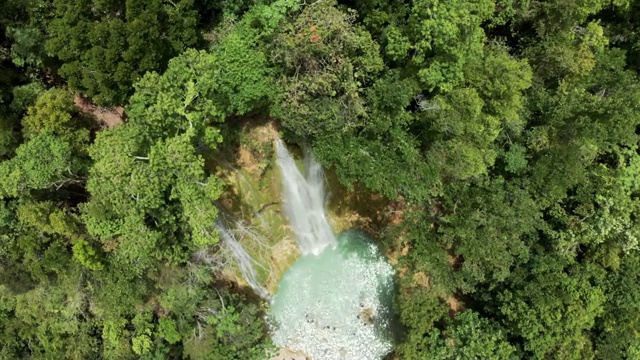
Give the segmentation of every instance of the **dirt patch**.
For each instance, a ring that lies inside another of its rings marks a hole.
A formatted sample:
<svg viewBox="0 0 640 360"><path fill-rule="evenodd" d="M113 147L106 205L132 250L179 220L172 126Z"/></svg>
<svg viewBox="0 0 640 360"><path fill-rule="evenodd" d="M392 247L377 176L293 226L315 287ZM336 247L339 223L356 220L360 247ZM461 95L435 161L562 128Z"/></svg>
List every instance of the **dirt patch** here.
<svg viewBox="0 0 640 360"><path fill-rule="evenodd" d="M251 151L245 146L241 146L238 151L238 164L246 171L250 174L255 176L256 175L260 176L261 172L259 161L255 157Z"/></svg>
<svg viewBox="0 0 640 360"><path fill-rule="evenodd" d="M329 200L327 206L327 210L333 222L333 226L336 233L353 228L358 228L370 234L376 234L388 224L391 222L392 211L390 208L391 203L388 199L364 189L357 185L352 189L348 189L340 183L337 176L332 169L325 171L325 175L329 192Z"/></svg>
<svg viewBox="0 0 640 360"><path fill-rule="evenodd" d="M449 296L445 301L449 308L449 317L454 318L456 314L460 312L465 310L465 306L464 305L460 300L453 296Z"/></svg>
<svg viewBox="0 0 640 360"><path fill-rule="evenodd" d="M462 265L463 261L462 257L458 256L457 257L453 251L454 250L449 249L448 251L447 249L447 256L449 264L455 269L458 270Z"/></svg>
<svg viewBox="0 0 640 360"><path fill-rule="evenodd" d="M265 171L269 165L274 151L273 146L274 142L279 138L278 126L275 121L269 121L257 126L249 122L244 122L240 127L240 137L237 152L237 165L253 177L262 177Z"/></svg>
<svg viewBox="0 0 640 360"><path fill-rule="evenodd" d="M400 233L394 240L392 245L386 249L386 256L390 264L394 266L398 265L400 258L408 255L411 248L410 244L406 243L404 239L404 234Z"/></svg>
<svg viewBox="0 0 640 360"><path fill-rule="evenodd" d="M269 143L271 144L280 137L278 127L279 129L279 125L274 121L268 121L264 126L256 127L252 128L248 133L250 137L255 137L259 141L263 143Z"/></svg>
<svg viewBox="0 0 640 360"><path fill-rule="evenodd" d="M425 275L427 274L423 272L419 272L414 274L413 278L416 284L425 288L429 288L430 286L430 279L428 275Z"/></svg>
<svg viewBox="0 0 640 360"><path fill-rule="evenodd" d="M269 279L266 286L270 292L275 293L276 286L282 275L288 268L299 256L299 252L297 244L294 240L288 237L287 236L273 246L269 261L274 277Z"/></svg>
<svg viewBox="0 0 640 360"><path fill-rule="evenodd" d="M124 124L125 112L123 107L118 107L108 108L100 107L92 103L88 100L79 95L74 97L74 104L79 108L82 113L92 115L100 123L108 128L113 128L123 123Z"/></svg>
<svg viewBox="0 0 640 360"><path fill-rule="evenodd" d="M399 196L398 200L391 201L388 205L384 210L386 216L387 216L389 223L394 225L398 225L402 223L404 219L404 213L407 209L407 205L403 196Z"/></svg>

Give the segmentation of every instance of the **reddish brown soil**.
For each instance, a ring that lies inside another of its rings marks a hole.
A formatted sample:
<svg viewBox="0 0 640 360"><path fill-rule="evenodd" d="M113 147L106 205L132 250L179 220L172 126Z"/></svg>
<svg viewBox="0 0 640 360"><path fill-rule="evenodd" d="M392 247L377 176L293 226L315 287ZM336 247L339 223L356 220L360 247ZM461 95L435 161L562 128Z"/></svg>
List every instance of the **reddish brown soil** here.
<svg viewBox="0 0 640 360"><path fill-rule="evenodd" d="M91 114L100 123L108 128L113 128L123 123L124 121L125 113L124 108L120 107L108 108L99 107L81 96L78 95L74 97L74 103L80 110L83 114Z"/></svg>

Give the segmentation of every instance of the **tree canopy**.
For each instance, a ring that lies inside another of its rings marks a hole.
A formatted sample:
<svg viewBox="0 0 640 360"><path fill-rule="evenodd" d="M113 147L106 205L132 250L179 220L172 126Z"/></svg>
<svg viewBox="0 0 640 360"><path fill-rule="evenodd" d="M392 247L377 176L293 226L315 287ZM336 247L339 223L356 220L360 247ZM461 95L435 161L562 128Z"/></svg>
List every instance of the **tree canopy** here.
<svg viewBox="0 0 640 360"><path fill-rule="evenodd" d="M269 306L231 278L216 225L228 207L241 210L236 223L246 226L243 186L225 181L230 167L250 167L257 155L240 150L250 131L267 123L276 134L262 133L308 149L328 171L332 186L344 186L350 197L376 198L366 205L380 220L369 230L397 269L396 305L400 331L394 351L399 359L640 359L640 286L640 152L640 22L639 1L383 0L170 0L7 0L0 3L0 359L264 359L273 349L264 315ZM273 151L259 149L261 183L274 180ZM260 217L264 207L251 212Z"/></svg>

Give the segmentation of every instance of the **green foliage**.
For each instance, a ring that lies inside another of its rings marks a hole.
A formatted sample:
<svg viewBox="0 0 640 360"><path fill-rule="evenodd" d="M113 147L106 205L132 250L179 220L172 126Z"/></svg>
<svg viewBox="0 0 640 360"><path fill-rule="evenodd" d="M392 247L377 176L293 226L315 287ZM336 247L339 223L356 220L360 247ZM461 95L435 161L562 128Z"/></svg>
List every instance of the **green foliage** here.
<svg viewBox="0 0 640 360"><path fill-rule="evenodd" d="M0 7L0 129L0 358L69 359L263 359L272 347L266 336L263 304L227 290L224 269L210 270L219 246L214 224L219 214L215 204L226 190L217 163L234 163L231 139L243 139L242 131L269 117L286 142L304 144L347 187L377 194L392 201L362 226L383 237L398 268L397 315L404 331L395 351L401 359L639 359L638 337L640 168L639 141L640 4L636 1L422 0L261 1L5 0ZM124 124L100 130L88 112L104 115L115 109L74 105L75 90L101 106L126 105ZM243 144L264 159L273 156L269 144Z"/></svg>
<svg viewBox="0 0 640 360"><path fill-rule="evenodd" d="M222 193L222 183L214 177L207 177L204 183L197 180L205 178L203 158L193 153L194 132L190 128L184 135L169 139L163 143L159 143L150 149L149 169L163 179L171 178L175 179L175 184L169 199L178 199L181 203L184 215L191 229L194 244L199 247L214 244L217 240L217 234L212 225L217 219L218 211L212 204Z"/></svg>
<svg viewBox="0 0 640 360"><path fill-rule="evenodd" d="M34 231L51 234L55 234L63 236L72 237L79 232L77 222L72 215L58 208L56 204L50 201L43 202L27 201L17 205L16 212L17 219L22 226L33 228Z"/></svg>
<svg viewBox="0 0 640 360"><path fill-rule="evenodd" d="M125 326L127 325L128 321L122 318L116 318L114 319L104 319L102 331L102 338L104 342L105 354L110 356L123 358L132 357L130 346L124 339L125 335L128 335L129 331L125 330Z"/></svg>
<svg viewBox="0 0 640 360"><path fill-rule="evenodd" d="M596 345L596 359L630 359L638 355L638 328L640 319L637 309L638 305L636 300L640 294L639 282L640 276L639 258L636 253L626 256L618 270L609 274L604 284L604 290L607 295L607 301L604 307L604 313L600 318L598 326L599 334Z"/></svg>
<svg viewBox="0 0 640 360"><path fill-rule="evenodd" d="M77 240L73 247L73 254L74 258L87 268L93 270L102 270L105 266L100 262L100 258L94 247L89 244L86 240L82 239Z"/></svg>
<svg viewBox="0 0 640 360"><path fill-rule="evenodd" d="M172 60L166 72L162 75L155 73L149 73L136 84L136 93L130 98L129 115L138 124L145 127L143 134L153 139L170 136L178 131L183 131L192 126L199 128L224 120L224 110L213 100L217 86L214 69L215 61L213 56L203 51L189 50L181 56Z"/></svg>
<svg viewBox="0 0 640 360"><path fill-rule="evenodd" d="M223 39L212 47L212 53L215 57L215 68L225 69L223 73L216 76L217 89L219 102L223 105L226 113L231 114L243 115L266 106L268 100L272 100L275 83L273 76L274 70L269 66L266 54L258 49L256 39L259 34L256 30L251 28L247 21L239 24Z"/></svg>
<svg viewBox="0 0 640 360"><path fill-rule="evenodd" d="M597 13L608 5L613 4L614 6L627 7L629 3L625 0L605 1L600 0L590 1L579 1L567 2L556 0L545 2L531 2L528 11L521 12L518 16L533 23L537 33L542 36L552 33L568 30L576 24L581 24L585 22L589 16Z"/></svg>
<svg viewBox="0 0 640 360"><path fill-rule="evenodd" d="M163 75L149 72L136 86L136 94L130 99L129 115L136 124L143 126L145 135L151 138L166 137L191 127L207 132L207 143L221 142L213 137L213 130L205 127L224 121L225 117L234 114L242 115L261 105L270 92L269 70L260 56L255 54L249 57L250 61L239 61L239 57L247 51L251 51L250 43L237 41L232 38L222 42L214 53L208 53L204 51L189 50L169 63L169 67ZM227 57L226 52L235 53L238 58Z"/></svg>
<svg viewBox="0 0 640 360"><path fill-rule="evenodd" d="M107 241L121 235L131 239L121 245L123 261L138 261L150 255L175 260L183 259L184 254L177 257L175 253L182 247L193 249L217 243L217 235L213 228L218 212L212 201L217 199L223 190L220 180L204 173L204 160L198 148L202 142L211 150L222 140L218 129L211 126L224 120L226 116L245 113L260 105L268 90L268 68L253 67L255 62L245 63L233 61L239 68L223 72L218 67L233 59L222 59L223 52L242 51L242 46L251 46L230 35L231 39L222 41L219 49L220 57L203 51L189 50L169 63L169 67L163 75L148 73L136 86L136 92L130 101L128 123L108 133L99 134L89 154L95 161L87 186L93 197L85 207L86 220L90 233ZM145 217L153 218L153 226L145 225ZM236 83L244 78L246 86ZM154 248L158 249L156 254L148 254ZM127 250L126 245L139 244ZM148 258L141 263L150 264ZM178 228L182 235L175 235ZM178 208L180 215L175 217Z"/></svg>
<svg viewBox="0 0 640 360"><path fill-rule="evenodd" d="M240 296L229 294L225 294L226 301L237 304L237 306L227 306L219 302L211 315L206 318L206 326L204 331L209 331L216 334L202 340L191 338L185 344L185 355L194 358L212 360L222 360L226 359L239 360L243 359L256 360L263 359L271 348L270 340L263 340L264 324L258 319L261 315L258 307L254 304L248 303Z"/></svg>
<svg viewBox="0 0 640 360"><path fill-rule="evenodd" d="M419 287L403 287L398 299L400 320L407 328L406 337L402 343L398 345L397 350L400 356L404 358L423 358L434 355L429 348L430 344L439 332L435 325L439 321L443 320L447 315L447 309L445 304L426 289Z"/></svg>
<svg viewBox="0 0 640 360"><path fill-rule="evenodd" d="M11 154L15 149L18 143L19 135L18 137L18 132L14 130L15 125L11 119L4 117L0 115L0 157L4 158Z"/></svg>
<svg viewBox="0 0 640 360"><path fill-rule="evenodd" d="M430 0L414 0L412 4L405 30L415 54L410 61L418 68L418 77L428 90L440 89L448 92L465 80L463 70L467 62L481 56L485 35L480 25L489 18L493 11L495 5L490 1L467 1L463 0L442 2Z"/></svg>
<svg viewBox="0 0 640 360"><path fill-rule="evenodd" d="M85 309L86 303L81 291L73 278L63 280L59 285L51 284L47 286L39 287L20 295L13 296L3 288L0 297L3 306L4 314L10 314L0 326L3 342L2 354L9 357L18 357L26 351L36 358L55 357L77 359L97 356L97 341L88 334L95 330L91 321L82 320L86 316ZM76 339L81 343L72 343L67 340L71 338Z"/></svg>
<svg viewBox="0 0 640 360"><path fill-rule="evenodd" d="M606 295L601 288L592 284L596 276L589 267L567 264L566 261L550 256L539 255L529 265L519 268L510 281L509 288L497 294L497 299L500 304L498 310L509 330L514 334L524 339L524 350L533 358L542 359L551 355L569 359L581 359L593 356L587 331L593 327L595 319L602 314Z"/></svg>
<svg viewBox="0 0 640 360"><path fill-rule="evenodd" d="M46 91L39 95L34 105L28 108L27 116L24 117L22 121L24 137L28 140L38 134L45 132L56 136L65 141L76 149L81 149L86 146L89 140L89 131L85 119L78 115L78 111L73 102L72 96L67 92L63 90L54 88Z"/></svg>
<svg viewBox="0 0 640 360"><path fill-rule="evenodd" d="M28 84L15 87L13 90L13 99L10 105L10 109L15 112L21 114L26 112L28 108L35 104L36 101L44 91L44 87L41 83L33 82Z"/></svg>
<svg viewBox="0 0 640 360"><path fill-rule="evenodd" d="M181 337L176 328L176 323L173 319L167 318L163 318L159 320L159 333L165 340L171 344L174 344L181 340Z"/></svg>
<svg viewBox="0 0 640 360"><path fill-rule="evenodd" d="M455 357L464 358L503 359L515 358L515 348L506 341L504 329L501 329L487 319L479 317L476 313L470 311L466 311L456 317L456 321L451 332L455 350L454 351Z"/></svg>
<svg viewBox="0 0 640 360"><path fill-rule="evenodd" d="M619 165L614 169L608 170L602 167L595 173L592 182L579 186L576 193L567 200L577 204L572 207L554 207L551 215L555 221L563 225L557 230L549 233L561 250L574 249L580 244L591 245L595 244L612 243L618 246L626 253L638 250L638 228L635 220L639 205L633 194L637 193L638 185L636 178L640 159L634 150L622 151L617 160Z"/></svg>
<svg viewBox="0 0 640 360"><path fill-rule="evenodd" d="M521 115L523 104L523 91L531 85L531 71L526 62L518 61L510 57L502 46L487 47L484 58L469 62L466 68L466 82L468 87L461 87L429 100L421 99L419 105L425 111L420 117L429 130L425 135L427 142L433 144L428 156L433 159L442 177L449 181L473 179L486 174L489 168L495 163L498 153L496 142L506 136L519 134L525 125Z"/></svg>
<svg viewBox="0 0 640 360"><path fill-rule="evenodd" d="M131 339L132 343L132 348L135 354L139 355L139 356L147 354L151 351L152 343L151 337L153 333L152 323L151 325L152 316L150 313L146 312L137 314L132 321L132 324L135 328L135 336Z"/></svg>
<svg viewBox="0 0 640 360"><path fill-rule="evenodd" d="M80 165L73 156L71 147L66 142L55 136L45 132L35 136L16 150L16 156L10 160L0 163L0 172L2 179L0 183L2 197L15 197L29 190L47 189L62 186L73 179L80 169Z"/></svg>
<svg viewBox="0 0 640 360"><path fill-rule="evenodd" d="M59 58L63 63L58 73L66 78L72 88L79 90L100 104L123 104L131 92L133 84L148 71L160 70L165 66L168 60L188 47L194 46L198 40L197 28L198 16L194 8L193 0L182 0L168 3L158 0L142 3L134 1L111 1L55 0L52 18L48 25L47 30L49 37L46 43L47 50Z"/></svg>
<svg viewBox="0 0 640 360"><path fill-rule="evenodd" d="M301 139L322 134L346 131L360 125L366 118L365 104L362 98L360 87L370 82L374 76L382 70L383 64L379 54L378 46L364 29L354 24L350 17L336 8L332 2L322 2L312 6L305 7L292 23L284 26L275 37L271 51L271 61L282 71L281 86L283 90L282 97L277 100L272 113L283 120L283 124L296 137Z"/></svg>
<svg viewBox="0 0 640 360"><path fill-rule="evenodd" d="M526 50L530 58L536 63L546 65L538 70L537 75L543 80L556 83L560 80L573 78L587 75L597 66L597 57L602 54L609 41L604 35L604 31L599 22L591 22L584 26L580 26L573 31L561 32L545 38Z"/></svg>
<svg viewBox="0 0 640 360"><path fill-rule="evenodd" d="M412 200L423 199L433 193L438 181L436 172L433 165L424 162L424 157L416 149L419 145L410 135L398 128L394 128L385 134L374 134L370 137L358 136L352 136L345 134L323 137L314 142L313 147L320 161L335 165L337 173L341 180L348 185L360 181L369 188L390 198L397 198L400 194Z"/></svg>
<svg viewBox="0 0 640 360"><path fill-rule="evenodd" d="M429 154L438 167L440 175L446 180L464 180L486 174L489 167L495 162L496 152L491 145L500 132L500 125L496 118L485 116L482 112L483 103L476 91L472 89L459 89L451 92L442 97L437 97L433 103L437 110L426 114L431 126L430 134L441 133L445 139L434 141L432 149Z"/></svg>
<svg viewBox="0 0 640 360"><path fill-rule="evenodd" d="M515 348L509 344L505 336L505 330L485 318L480 317L478 314L472 311L467 311L458 314L444 332L436 331L433 333L442 337L432 336L427 340L428 346L426 350L432 359L489 359L498 360L519 358Z"/></svg>
<svg viewBox="0 0 640 360"><path fill-rule="evenodd" d="M526 148L519 144L515 144L508 149L504 154L503 153L505 164L506 162L505 169L508 172L517 174L523 170L527 168L528 163L526 153Z"/></svg>
<svg viewBox="0 0 640 360"><path fill-rule="evenodd" d="M524 127L525 120L522 115L525 99L523 92L532 86L532 70L526 60L515 58L509 55L509 48L496 44L486 45L482 56L470 61L465 70L466 83L477 91L484 103L483 112L500 123L503 132L507 131L513 134L519 134Z"/></svg>
<svg viewBox="0 0 640 360"><path fill-rule="evenodd" d="M456 208L451 215L437 215L442 224L438 229L438 238L441 243L451 246L455 255L464 259L459 272L472 290L476 282L487 282L493 285L508 278L513 266L529 258L529 250L525 242L526 236L534 236L541 224L541 214L534 200L523 190L497 179L493 182L451 193L448 205ZM465 202L460 199L470 199Z"/></svg>
<svg viewBox="0 0 640 360"><path fill-rule="evenodd" d="M7 34L13 41L11 48L11 56L12 62L18 67L27 66L39 67L43 65L44 58L47 56L43 45L45 41L45 38L38 28L7 28Z"/></svg>

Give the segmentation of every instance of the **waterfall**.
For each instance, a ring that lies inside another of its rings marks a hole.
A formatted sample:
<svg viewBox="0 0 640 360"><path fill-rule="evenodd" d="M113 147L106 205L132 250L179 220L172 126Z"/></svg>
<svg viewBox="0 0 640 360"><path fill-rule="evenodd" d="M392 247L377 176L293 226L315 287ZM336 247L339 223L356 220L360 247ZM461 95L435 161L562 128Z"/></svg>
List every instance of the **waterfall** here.
<svg viewBox="0 0 640 360"><path fill-rule="evenodd" d="M305 157L306 175L302 176L294 160L282 141L278 140L276 144L277 161L280 168L283 187L284 207L303 255L287 271L279 281L278 289L271 302L271 310L268 317L272 330L272 338L278 346L301 352L314 359L331 360L381 360L392 348L391 335L389 328L393 289L393 269L369 238L363 233L356 231L343 232L336 240L324 210L324 175L321 167L308 152Z"/></svg>
<svg viewBox="0 0 640 360"><path fill-rule="evenodd" d="M263 266L256 261L247 253L239 242L232 233L228 230L218 221L216 225L223 243L231 252L237 263L241 271L244 278L254 291L260 296L268 301L271 301L271 296L265 288L261 286L257 279L257 275L254 266L254 264L261 267Z"/></svg>
<svg viewBox="0 0 640 360"><path fill-rule="evenodd" d="M285 202L285 210L295 233L300 249L303 255L313 254L318 255L328 246L336 247L337 241L327 220L324 208L324 175L321 167L309 153L306 157L307 171L306 177L301 174L296 165L294 160L281 140L277 140L276 145L277 160L282 173L282 179Z"/></svg>

